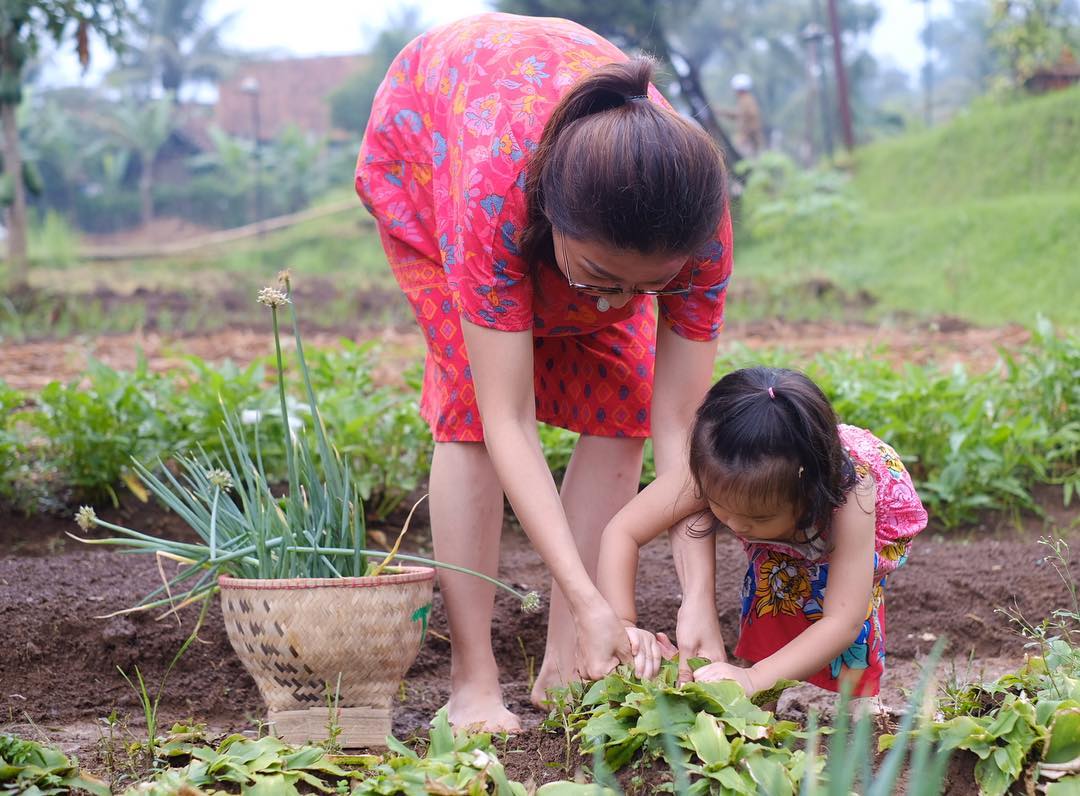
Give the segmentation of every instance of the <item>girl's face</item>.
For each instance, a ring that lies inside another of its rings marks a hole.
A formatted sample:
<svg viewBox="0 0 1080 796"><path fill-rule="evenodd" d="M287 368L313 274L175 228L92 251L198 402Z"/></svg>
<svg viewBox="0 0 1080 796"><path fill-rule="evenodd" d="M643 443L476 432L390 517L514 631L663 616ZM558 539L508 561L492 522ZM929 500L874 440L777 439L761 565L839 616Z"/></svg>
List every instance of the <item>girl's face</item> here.
<svg viewBox="0 0 1080 796"><path fill-rule="evenodd" d="M749 538L780 541L790 539L794 536L798 517L795 506L788 504L774 505L770 507L740 506L729 506L710 499L709 504L711 511L724 528L739 538Z"/></svg>

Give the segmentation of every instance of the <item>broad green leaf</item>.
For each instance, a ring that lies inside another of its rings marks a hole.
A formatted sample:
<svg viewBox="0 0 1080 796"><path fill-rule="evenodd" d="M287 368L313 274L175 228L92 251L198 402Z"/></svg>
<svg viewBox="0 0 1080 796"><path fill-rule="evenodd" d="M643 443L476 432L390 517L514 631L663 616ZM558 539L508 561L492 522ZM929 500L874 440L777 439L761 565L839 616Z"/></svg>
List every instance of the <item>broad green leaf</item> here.
<svg viewBox="0 0 1080 796"><path fill-rule="evenodd" d="M1076 796L1080 791L1080 776L1070 776L1046 785L1045 796Z"/></svg>
<svg viewBox="0 0 1080 796"><path fill-rule="evenodd" d="M986 759L981 759L976 762L974 773L976 781L980 789L981 796L1004 796L1013 781L999 768L994 758L990 757Z"/></svg>
<svg viewBox="0 0 1080 796"><path fill-rule="evenodd" d="M1080 757L1080 707L1073 707L1060 710L1055 714L1049 728L1050 735L1043 757L1043 762L1057 764L1070 762Z"/></svg>
<svg viewBox="0 0 1080 796"><path fill-rule="evenodd" d="M715 719L704 712L700 712L697 717L694 727L688 734L688 738L697 756L707 765L718 765L725 766L730 762L731 754L731 748L724 731Z"/></svg>

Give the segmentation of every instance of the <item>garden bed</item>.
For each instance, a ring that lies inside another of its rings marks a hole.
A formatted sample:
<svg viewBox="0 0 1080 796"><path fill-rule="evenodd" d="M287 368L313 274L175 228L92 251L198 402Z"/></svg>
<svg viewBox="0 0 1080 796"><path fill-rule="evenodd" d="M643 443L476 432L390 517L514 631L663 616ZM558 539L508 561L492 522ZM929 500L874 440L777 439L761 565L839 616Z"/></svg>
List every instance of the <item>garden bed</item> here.
<svg viewBox="0 0 1080 796"><path fill-rule="evenodd" d="M190 630L195 612L189 611L181 628L174 619L158 621L144 614L98 620L93 617L127 607L161 582L152 559L79 546L62 536L71 526L69 518L39 518L14 524L0 517L5 553L0 560L0 617L7 631L0 667L5 724L20 736L48 740L77 755L89 771L107 775L110 761L101 741L109 732L103 719L115 711L139 738L141 707L115 667L130 671L138 664L151 689L156 687L167 664ZM1032 520L1027 530L929 532L919 539L909 563L890 578L887 592L889 665L882 703L895 710L916 682L919 662L940 635L950 638L941 678L993 677L1020 664L1024 645L995 608L1016 606L1033 620L1066 601L1067 591L1036 542L1041 523ZM216 604L196 642L182 657L166 684L161 707L163 723L194 719L224 732L254 728L263 712L255 687L230 648ZM502 759L511 778L538 782L567 777L565 738L535 729L544 716L527 702L529 672L538 666L544 643L543 624L521 614L516 602L498 595L494 639L507 701L531 729L509 741ZM431 634L410 671L395 708L394 731L402 739L421 732L448 696L449 662L445 620L437 593ZM643 625L673 631L678 598L667 544L662 541L644 551L639 596ZM734 539L718 539L718 602L722 626L730 644L735 641L743 556ZM519 530L509 521L505 530L501 574L507 581L546 591L545 569ZM102 507L103 516L138 517L139 527L182 533L176 519L155 507L127 498L118 511ZM787 694L779 708L793 719L803 718L808 706L829 708L812 686ZM409 534L412 548L428 548L424 516Z"/></svg>

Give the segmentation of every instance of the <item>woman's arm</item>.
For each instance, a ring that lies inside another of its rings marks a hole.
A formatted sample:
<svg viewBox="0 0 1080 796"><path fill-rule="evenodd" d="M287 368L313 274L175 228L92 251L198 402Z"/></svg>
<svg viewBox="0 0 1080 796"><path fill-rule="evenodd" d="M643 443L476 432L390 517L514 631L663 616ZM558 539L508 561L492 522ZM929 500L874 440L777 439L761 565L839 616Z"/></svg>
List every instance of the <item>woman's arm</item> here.
<svg viewBox="0 0 1080 796"><path fill-rule="evenodd" d="M580 676L595 680L607 674L616 664L631 660L629 641L621 623L596 589L579 555L556 488L541 447L536 426L532 331L504 332L478 326L463 319L462 326L483 424L486 446L507 497L532 544L547 565L566 598L578 629Z"/></svg>
<svg viewBox="0 0 1080 796"><path fill-rule="evenodd" d="M872 479L864 479L852 492L834 518L831 538L834 546L829 558L829 571L823 608L823 616L775 653L741 672L726 664L704 667L694 674L697 679L738 679L748 692L770 689L779 679L805 679L819 671L855 641L866 619L873 587L875 540L874 488Z"/></svg>
<svg viewBox="0 0 1080 796"><path fill-rule="evenodd" d="M676 469L689 484L688 441L696 410L712 383L717 344L715 340L704 342L682 338L661 319L658 323L656 360L652 409L652 434L657 475ZM714 661L727 660L715 605L715 535L696 536L689 533L685 522L672 526L670 537L675 567L682 589L676 634L682 661L701 656ZM691 679L688 666L683 666L683 680Z"/></svg>

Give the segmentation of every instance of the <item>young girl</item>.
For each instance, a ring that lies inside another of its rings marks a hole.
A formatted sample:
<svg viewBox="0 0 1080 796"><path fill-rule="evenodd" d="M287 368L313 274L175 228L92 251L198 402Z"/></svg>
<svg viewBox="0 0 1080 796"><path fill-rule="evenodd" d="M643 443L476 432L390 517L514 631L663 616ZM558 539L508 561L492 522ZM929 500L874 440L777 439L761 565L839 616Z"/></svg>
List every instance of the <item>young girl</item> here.
<svg viewBox="0 0 1080 796"><path fill-rule="evenodd" d="M780 679L802 679L834 692L850 677L854 696L877 695L885 658L885 613L883 589L887 575L905 562L911 540L927 525L926 513L896 452L868 431L840 424L823 392L803 374L784 369L758 367L731 372L712 387L696 414L686 469L661 475L613 518L603 533L597 586L627 626L639 677L655 676L662 654L672 651L668 641L635 627L634 587L639 548L679 520L699 513L694 525L704 535L723 530L741 540L750 562L743 582L740 636L734 654L753 664L745 669L720 660L696 670L695 680L736 679L748 694L770 688Z"/></svg>

